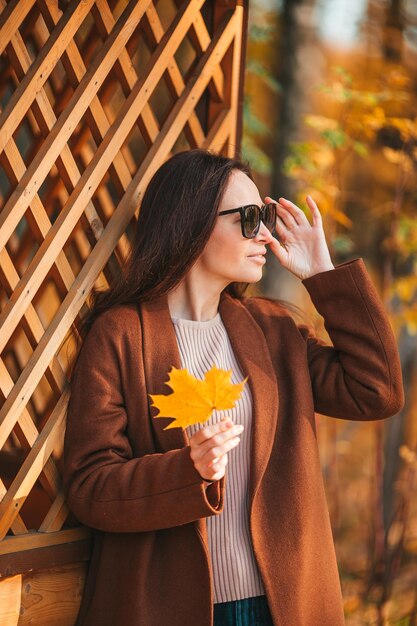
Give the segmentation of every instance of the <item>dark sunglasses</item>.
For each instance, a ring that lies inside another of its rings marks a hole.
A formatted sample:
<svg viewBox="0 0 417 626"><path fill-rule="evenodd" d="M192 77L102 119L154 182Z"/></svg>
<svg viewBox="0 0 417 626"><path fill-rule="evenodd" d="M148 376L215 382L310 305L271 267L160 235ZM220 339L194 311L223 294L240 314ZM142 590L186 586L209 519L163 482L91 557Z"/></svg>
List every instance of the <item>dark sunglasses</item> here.
<svg viewBox="0 0 417 626"><path fill-rule="evenodd" d="M276 211L277 203L269 203L260 207L255 204L246 205L238 208L226 210L219 212L218 215L223 215L238 212L240 213L241 228L242 234L245 238L254 238L257 234L260 228L261 220L272 235L273 231L274 232L276 220Z"/></svg>

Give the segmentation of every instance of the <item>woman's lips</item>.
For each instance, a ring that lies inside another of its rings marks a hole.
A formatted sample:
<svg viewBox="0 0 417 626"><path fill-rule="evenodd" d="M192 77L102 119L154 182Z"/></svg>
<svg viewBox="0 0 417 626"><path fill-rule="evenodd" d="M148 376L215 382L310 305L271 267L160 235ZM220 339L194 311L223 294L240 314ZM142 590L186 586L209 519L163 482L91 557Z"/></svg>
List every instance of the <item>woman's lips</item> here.
<svg viewBox="0 0 417 626"><path fill-rule="evenodd" d="M256 261L256 262L265 263L265 259L264 255L260 254L258 255L252 255L247 258L249 258Z"/></svg>

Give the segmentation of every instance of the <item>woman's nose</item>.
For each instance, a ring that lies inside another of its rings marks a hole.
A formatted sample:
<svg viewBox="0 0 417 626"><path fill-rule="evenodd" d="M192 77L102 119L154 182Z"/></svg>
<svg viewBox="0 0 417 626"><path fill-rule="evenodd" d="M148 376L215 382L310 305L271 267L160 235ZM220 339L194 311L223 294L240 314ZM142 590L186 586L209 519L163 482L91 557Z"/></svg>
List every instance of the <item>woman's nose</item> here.
<svg viewBox="0 0 417 626"><path fill-rule="evenodd" d="M256 242L257 241L261 241L267 243L269 243L272 239L273 238L272 234L267 228L261 220L259 231L255 237Z"/></svg>

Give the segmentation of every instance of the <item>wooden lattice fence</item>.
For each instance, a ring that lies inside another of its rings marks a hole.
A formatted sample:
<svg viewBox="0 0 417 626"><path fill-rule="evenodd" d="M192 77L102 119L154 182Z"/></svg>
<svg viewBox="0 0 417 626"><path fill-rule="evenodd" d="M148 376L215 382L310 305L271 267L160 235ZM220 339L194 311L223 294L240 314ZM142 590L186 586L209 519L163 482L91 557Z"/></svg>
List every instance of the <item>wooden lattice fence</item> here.
<svg viewBox="0 0 417 626"><path fill-rule="evenodd" d="M72 354L65 340L76 317L86 315L86 298L93 286L105 287L116 277L134 231L142 194L156 168L175 151L196 147L212 148L233 157L240 145L243 74L248 7L246 1L105 0L0 0L0 356L0 625L26 624L73 624L78 609L90 547L90 531L71 516L64 498L61 479L66 407L69 398L67 374Z"/></svg>

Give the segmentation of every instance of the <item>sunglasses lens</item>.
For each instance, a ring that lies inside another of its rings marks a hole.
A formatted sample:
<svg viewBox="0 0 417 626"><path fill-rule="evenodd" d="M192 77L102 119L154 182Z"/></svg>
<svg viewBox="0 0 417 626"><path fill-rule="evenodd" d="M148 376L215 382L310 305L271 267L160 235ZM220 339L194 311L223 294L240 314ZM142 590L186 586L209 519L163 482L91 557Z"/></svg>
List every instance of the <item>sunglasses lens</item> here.
<svg viewBox="0 0 417 626"><path fill-rule="evenodd" d="M274 203L270 203L265 206L264 213L264 221L265 225L271 233L274 231L276 218L276 204Z"/></svg>
<svg viewBox="0 0 417 626"><path fill-rule="evenodd" d="M251 238L255 236L260 225L260 211L258 206L254 205L249 205L245 207L244 218L244 229L245 237Z"/></svg>

